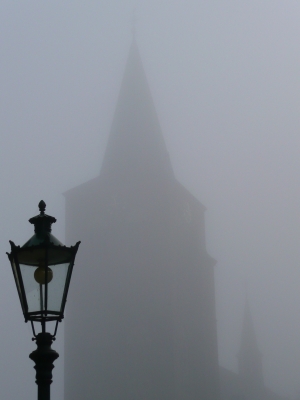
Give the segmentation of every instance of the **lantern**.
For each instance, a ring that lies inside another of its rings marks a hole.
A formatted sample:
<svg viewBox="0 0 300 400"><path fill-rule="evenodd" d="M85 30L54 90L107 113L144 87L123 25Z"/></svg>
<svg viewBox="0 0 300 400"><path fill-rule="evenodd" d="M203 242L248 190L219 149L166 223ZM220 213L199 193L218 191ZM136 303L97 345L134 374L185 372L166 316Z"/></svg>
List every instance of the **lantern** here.
<svg viewBox="0 0 300 400"><path fill-rule="evenodd" d="M55 321L60 322L64 316L64 310L74 263L75 258L80 242L77 242L75 246L68 247L63 245L60 241L51 234L51 225L56 222L56 218L45 214L46 203L42 200L39 204L40 214L30 219L29 222L34 225L35 234L22 246L16 246L11 240L11 253L7 253L11 264L22 309L25 318L25 322L31 321L33 328L33 321L38 321L42 323L43 331L45 326L46 321Z"/></svg>

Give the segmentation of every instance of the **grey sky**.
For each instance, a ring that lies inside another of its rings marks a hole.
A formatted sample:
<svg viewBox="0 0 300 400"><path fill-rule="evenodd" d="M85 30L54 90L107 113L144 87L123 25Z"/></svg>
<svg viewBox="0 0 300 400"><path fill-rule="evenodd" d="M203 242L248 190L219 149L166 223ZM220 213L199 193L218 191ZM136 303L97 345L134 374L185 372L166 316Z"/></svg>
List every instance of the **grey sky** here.
<svg viewBox="0 0 300 400"><path fill-rule="evenodd" d="M30 332L24 323L5 251L9 250L8 239L22 245L33 232L27 220L38 212L38 201L43 198L48 205L47 212L59 219L53 227L54 235L64 240L64 191L97 175L99 171L131 39L131 24L134 8L137 20L137 40L165 138L177 176L207 207L206 221L207 245L212 256L217 259L216 276L219 357L221 365L236 370L246 283L247 280L249 300L263 357L266 384L278 392L292 396L300 390L299 378L300 374L300 216L299 148L300 62L299 44L300 30L300 5L298 1L257 0L169 1L165 0L137 1L37 1L3 0L0 4L0 103L0 163L1 212L0 254L2 266L0 271L1 331L0 396L5 399L28 398L35 395L33 363L27 357L33 346ZM62 400L62 357L55 363L53 392L58 400ZM54 346L61 354L63 330L61 326Z"/></svg>

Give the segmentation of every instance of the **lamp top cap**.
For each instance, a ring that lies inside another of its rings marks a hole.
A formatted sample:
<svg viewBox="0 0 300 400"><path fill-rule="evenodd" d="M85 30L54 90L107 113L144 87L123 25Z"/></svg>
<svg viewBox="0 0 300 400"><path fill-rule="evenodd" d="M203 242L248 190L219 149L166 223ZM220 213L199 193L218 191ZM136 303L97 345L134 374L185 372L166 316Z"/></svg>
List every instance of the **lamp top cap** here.
<svg viewBox="0 0 300 400"><path fill-rule="evenodd" d="M29 222L35 226L35 232L40 231L46 231L51 232L51 225L56 222L56 218L53 217L46 214L45 215L46 203L42 200L41 200L38 205L40 213L40 214L33 217L29 219Z"/></svg>
<svg viewBox="0 0 300 400"><path fill-rule="evenodd" d="M45 214L46 204L42 199L38 205L40 213L37 215L29 219L29 222L34 225L34 234L21 248L33 247L32 246L42 245L46 242L56 246L64 246L61 242L51 234L51 225L56 222L56 218L52 216Z"/></svg>

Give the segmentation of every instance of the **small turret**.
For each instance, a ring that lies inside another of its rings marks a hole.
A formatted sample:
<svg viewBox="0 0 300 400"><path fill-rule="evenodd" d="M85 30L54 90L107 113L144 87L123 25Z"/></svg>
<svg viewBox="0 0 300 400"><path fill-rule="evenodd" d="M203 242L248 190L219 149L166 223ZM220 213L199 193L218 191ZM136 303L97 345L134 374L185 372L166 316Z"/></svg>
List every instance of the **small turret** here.
<svg viewBox="0 0 300 400"><path fill-rule="evenodd" d="M260 391L264 386L263 374L262 365L262 356L258 346L257 340L256 336L252 317L249 305L248 298L246 298L244 317L241 339L241 344L240 349L238 354L238 358L239 374L247 386L254 392Z"/></svg>

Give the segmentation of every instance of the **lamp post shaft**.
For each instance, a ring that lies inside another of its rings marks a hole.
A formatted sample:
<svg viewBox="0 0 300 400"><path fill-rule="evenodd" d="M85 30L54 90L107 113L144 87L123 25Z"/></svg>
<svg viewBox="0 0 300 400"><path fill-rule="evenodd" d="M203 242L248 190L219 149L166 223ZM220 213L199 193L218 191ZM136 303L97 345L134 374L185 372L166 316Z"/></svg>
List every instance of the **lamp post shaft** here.
<svg viewBox="0 0 300 400"><path fill-rule="evenodd" d="M32 352L29 356L35 363L36 375L36 383L38 386L38 400L50 400L50 386L52 382L52 370L54 367L53 362L60 356L57 352L50 347L53 341L53 337L50 333L42 332L37 335L36 338L37 349Z"/></svg>

